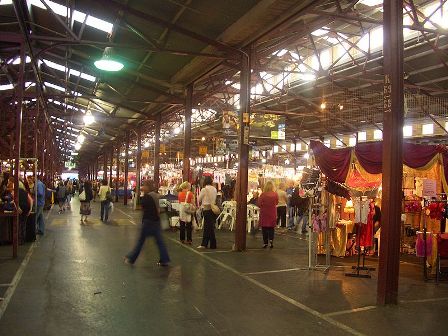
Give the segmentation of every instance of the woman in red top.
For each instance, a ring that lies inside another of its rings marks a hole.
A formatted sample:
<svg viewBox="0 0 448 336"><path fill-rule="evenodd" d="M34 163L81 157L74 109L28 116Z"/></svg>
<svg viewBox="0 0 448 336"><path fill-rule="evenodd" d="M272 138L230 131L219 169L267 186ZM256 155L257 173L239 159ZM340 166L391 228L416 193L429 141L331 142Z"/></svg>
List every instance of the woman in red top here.
<svg viewBox="0 0 448 336"><path fill-rule="evenodd" d="M262 228L263 238L264 244L263 248L267 248L268 244L268 239L270 244L270 248L273 248L274 230L276 225L277 217L277 205L279 201L278 195L274 190L274 185L272 181L268 181L265 185L262 193L258 200L258 205L260 209L260 225Z"/></svg>
<svg viewBox="0 0 448 336"><path fill-rule="evenodd" d="M179 186L179 190L182 190L178 194L178 200L180 205L179 208L180 234L180 241L185 244L185 230L186 232L187 240L187 244L192 244L192 218L193 214L185 210L190 207L190 211L194 206L194 196L191 190L191 184L186 181Z"/></svg>

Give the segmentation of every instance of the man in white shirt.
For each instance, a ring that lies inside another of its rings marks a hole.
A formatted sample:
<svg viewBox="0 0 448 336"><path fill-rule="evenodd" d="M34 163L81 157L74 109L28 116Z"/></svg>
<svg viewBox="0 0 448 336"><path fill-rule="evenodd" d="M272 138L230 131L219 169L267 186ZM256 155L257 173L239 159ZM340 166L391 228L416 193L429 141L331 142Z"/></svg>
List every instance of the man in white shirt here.
<svg viewBox="0 0 448 336"><path fill-rule="evenodd" d="M211 205L216 204L217 190L212 184L212 178L209 176L205 176L204 183L205 187L201 191L198 199L202 207L203 211L204 222L203 239L201 245L197 248L202 249L207 248L210 241L210 249L216 249L215 224L216 220L216 216L211 209Z"/></svg>

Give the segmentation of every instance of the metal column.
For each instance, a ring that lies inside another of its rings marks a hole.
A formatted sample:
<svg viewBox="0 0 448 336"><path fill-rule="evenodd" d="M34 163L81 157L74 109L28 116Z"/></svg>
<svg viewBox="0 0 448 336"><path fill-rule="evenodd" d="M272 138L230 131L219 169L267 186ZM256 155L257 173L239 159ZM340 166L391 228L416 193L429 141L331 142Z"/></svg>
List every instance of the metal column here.
<svg viewBox="0 0 448 336"><path fill-rule="evenodd" d="M241 62L240 85L240 104L241 106L239 120L239 133L238 137L239 143L239 159L237 183L236 185L237 191L237 210L236 217L235 240L234 250L239 251L246 250L247 213L247 200L248 178L249 135L250 109L250 96L251 60L250 54L252 50L248 49L248 54L243 54Z"/></svg>
<svg viewBox="0 0 448 336"><path fill-rule="evenodd" d="M127 205L128 197L128 180L129 160L129 149L130 135L128 130L126 133L125 153L125 157L124 174L124 205Z"/></svg>
<svg viewBox="0 0 448 336"><path fill-rule="evenodd" d="M183 181L189 181L190 173L191 144L191 120L193 104L193 83L187 86L186 94L185 113L184 139L184 144L183 167Z"/></svg>
<svg viewBox="0 0 448 336"><path fill-rule="evenodd" d="M141 177L141 169L142 143L142 129L140 126L137 131L137 143L136 164L136 191L135 195L136 199L136 204L139 204L140 198Z"/></svg>
<svg viewBox="0 0 448 336"><path fill-rule="evenodd" d="M383 51L384 55L384 116L383 139L382 222L377 294L377 304L398 304L398 291L401 213L402 187L402 170L403 114L404 109L403 92L403 0L385 0L383 5L384 11L383 17L384 41Z"/></svg>
<svg viewBox="0 0 448 336"><path fill-rule="evenodd" d="M154 181L156 185L157 190L159 186L160 174L160 142L161 122L161 115L159 114L156 121L155 136L154 157Z"/></svg>

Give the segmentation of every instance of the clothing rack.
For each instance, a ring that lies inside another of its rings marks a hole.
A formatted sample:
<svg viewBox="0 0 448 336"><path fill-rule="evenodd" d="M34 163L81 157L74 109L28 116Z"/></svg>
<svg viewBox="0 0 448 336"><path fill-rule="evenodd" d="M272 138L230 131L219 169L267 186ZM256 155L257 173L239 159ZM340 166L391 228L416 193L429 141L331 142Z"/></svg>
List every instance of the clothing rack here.
<svg viewBox="0 0 448 336"><path fill-rule="evenodd" d="M424 248L423 265L423 269L424 281L434 280L430 278L428 274L427 259L428 259L427 252L427 231L426 214L424 215L423 226L423 239L424 245L423 243ZM443 203L447 204L448 200L447 199L443 200L433 200L426 198L424 198L424 208L428 206L431 203ZM436 194L439 195L447 195L444 193L440 193L442 194Z"/></svg>

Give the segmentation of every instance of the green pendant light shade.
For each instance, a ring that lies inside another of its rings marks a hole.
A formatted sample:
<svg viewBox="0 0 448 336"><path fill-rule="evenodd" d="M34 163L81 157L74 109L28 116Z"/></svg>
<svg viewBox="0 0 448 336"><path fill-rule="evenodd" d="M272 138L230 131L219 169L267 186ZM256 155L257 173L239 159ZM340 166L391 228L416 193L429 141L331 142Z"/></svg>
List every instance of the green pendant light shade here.
<svg viewBox="0 0 448 336"><path fill-rule="evenodd" d="M95 67L101 70L106 71L119 71L124 68L124 64L114 58L114 51L113 47L106 47L103 54L102 58L94 62Z"/></svg>

